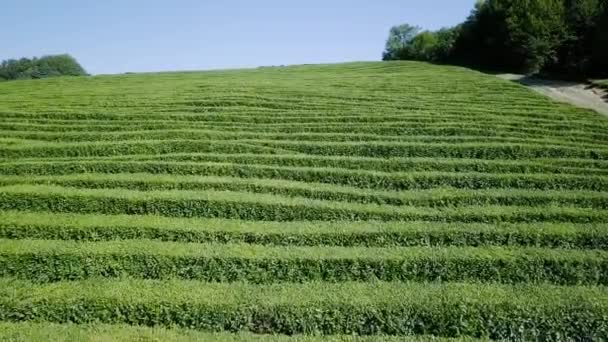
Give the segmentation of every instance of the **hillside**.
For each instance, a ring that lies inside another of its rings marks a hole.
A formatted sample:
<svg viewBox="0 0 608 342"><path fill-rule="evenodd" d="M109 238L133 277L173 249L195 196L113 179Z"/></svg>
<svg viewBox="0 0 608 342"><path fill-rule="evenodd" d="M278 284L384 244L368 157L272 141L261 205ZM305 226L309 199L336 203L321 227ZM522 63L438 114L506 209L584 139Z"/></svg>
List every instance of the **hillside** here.
<svg viewBox="0 0 608 342"><path fill-rule="evenodd" d="M461 68L410 62L373 62L201 72L141 74L19 81L0 83L0 327L0 340L16 337L38 340L62 334L127 339L153 335L237 341L253 339L250 334L407 335L535 340L577 338L588 340L608 340L608 121L597 113L554 102L514 83ZM202 331L174 332L161 329L175 326ZM156 326L154 331L124 325ZM275 336L277 341L292 341L288 336ZM91 323L81 328L64 323ZM39 325L22 321L57 323ZM337 336L336 340L360 340Z"/></svg>

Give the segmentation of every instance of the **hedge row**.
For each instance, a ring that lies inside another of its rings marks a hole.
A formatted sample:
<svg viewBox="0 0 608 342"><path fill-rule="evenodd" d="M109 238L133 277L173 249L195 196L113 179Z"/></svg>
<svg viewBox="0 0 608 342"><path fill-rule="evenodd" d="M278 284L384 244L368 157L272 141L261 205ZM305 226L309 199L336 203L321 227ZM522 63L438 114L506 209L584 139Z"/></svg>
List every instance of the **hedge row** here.
<svg viewBox="0 0 608 342"><path fill-rule="evenodd" d="M127 126L136 127L138 123L144 128L172 128L172 123L179 128L198 128L211 125L238 126L246 125L250 127L260 126L267 127L279 126L283 127L295 122L306 126L318 125L322 122L332 126L342 123L352 126L363 125L373 121L376 125L367 125L371 128L377 125L388 125L396 123L405 128L410 127L432 127L436 125L450 125L456 127L465 127L472 124L478 126L520 127L526 129L553 129L557 127L572 130L587 130L591 133L608 127L602 122L596 124L596 120L571 118L566 122L561 117L545 118L502 115L490 112L470 115L465 111L446 113L414 113L410 112L392 113L377 113L371 116L360 111L350 111L346 112L339 110L325 109L322 113L303 110L287 112L283 111L249 111L245 108L232 110L221 109L214 113L200 115L198 111L188 113L182 110L173 110L168 113L148 113L144 115L138 114L132 115L126 114L110 117L106 114L102 118L89 115L82 116L75 113L59 113L51 118L44 115L35 115L27 114L27 118L15 116L11 113L2 113L6 119L2 129L5 125L8 130L16 130L10 128L8 124L14 124L18 127L37 129L41 125L63 126L67 127L80 125L117 126Z"/></svg>
<svg viewBox="0 0 608 342"><path fill-rule="evenodd" d="M450 122L455 124L471 122L516 124L525 127L531 127L553 124L560 124L564 127L571 122L570 128L593 128L594 121L588 116L581 116L574 113L555 113L555 106L543 106L531 109L530 105L523 110L512 110L504 112L498 112L487 106L476 106L472 99L460 104L472 110L468 111L452 106L429 106L416 111L392 106L386 109L378 107L371 115L369 111L327 107L322 108L323 112L308 109L295 109L288 111L244 105L227 108L218 107L215 111L207 111L205 115L200 115L196 104L205 104L203 100L184 102L175 102L171 105L155 104L152 109L157 112L143 113L132 112L128 113L105 112L59 112L47 113L31 111L27 113L3 112L3 116L14 121L28 119L38 122L102 121L106 123L164 121L195 123L200 122L244 123L253 124L289 123L296 121L300 123L323 121L353 123L381 122L382 118L390 118L390 122L403 120L412 123ZM319 94L306 100L307 104L323 97ZM235 98L241 99L246 96L242 94ZM217 103L217 99L209 99L212 103ZM186 105L178 109L174 105ZM596 127L605 127L600 122ZM524 100L529 104L530 98ZM564 117L571 117L565 121ZM276 117L278 121L271 121ZM291 98L291 102L296 100Z"/></svg>
<svg viewBox="0 0 608 342"><path fill-rule="evenodd" d="M608 176L588 176L561 174L508 174L429 172L391 173L330 168L279 167L275 166L230 164L226 163L208 163L139 161L82 161L42 162L38 161L0 164L0 173L6 175L61 175L77 173L138 173L192 175L209 175L246 178L265 178L344 185L374 189L391 190L429 189L439 187L448 187L474 189L506 188L548 190L581 190L608 191Z"/></svg>
<svg viewBox="0 0 608 342"><path fill-rule="evenodd" d="M341 156L318 156L299 154L261 154L245 153L229 154L207 153L170 153L159 155L140 154L119 156L93 157L81 157L79 161L92 162L126 161L169 162L200 162L231 163L264 166L295 167L334 168L388 172L418 172L422 171L445 172L475 172L504 174L509 173L549 173L581 175L608 175L608 161L584 159L541 159L512 161L508 160L497 160L434 158L380 158ZM74 160L68 157L50 158L29 158L23 161L28 163L43 162L69 162ZM3 165L13 165L8 162Z"/></svg>
<svg viewBox="0 0 608 342"><path fill-rule="evenodd" d="M351 281L472 281L514 283L537 283L608 285L608 253L595 251L573 251L530 248L521 249L456 247L444 248L411 247L403 248L323 247L276 247L239 244L191 244L137 240L102 242L85 242L30 240L0 240L0 276L21 278L42 282L107 277L122 277L152 279L180 278L213 282L230 282L243 281L254 283L326 281L332 282Z"/></svg>
<svg viewBox="0 0 608 342"><path fill-rule="evenodd" d="M272 221L317 220L351 220L410 221L415 220L453 222L469 222L490 223L505 222L524 223L543 222L600 223L608 221L608 210L565 207L471 206L450 208L400 207L352 203L333 202L237 192L191 191L156 191L144 192L113 189L78 189L48 186L21 185L0 188L0 210L25 210L76 213L127 214L155 214L173 217L209 217Z"/></svg>
<svg viewBox="0 0 608 342"><path fill-rule="evenodd" d="M530 118L526 120L513 119L509 120L496 120L495 117L488 118L481 116L457 119L448 117L445 121L445 113L432 113L433 119L421 119L417 117L410 119L411 112L403 112L399 117L385 112L375 116L378 118L372 125L368 122L347 118L346 120L336 115L338 121L329 120L325 123L323 119L298 119L297 125L291 122L265 122L251 123L251 117L258 118L254 114L240 121L238 119L223 121L205 121L190 114L177 114L175 122L188 121L199 123L204 123L211 126L230 128L235 129L256 127L260 130L268 128L296 126L305 128L312 127L338 127L342 125L351 128L359 128L363 126L385 126L392 127L396 126L412 128L441 127L466 128L466 127L487 128L506 131L518 130L522 132L538 133L543 132L556 134L560 131L569 132L583 131L593 134L605 135L606 124L600 123L594 126L593 122L588 120L576 121L571 124L569 122L545 120L537 118ZM135 122L143 122L140 119L125 117L126 121L131 119ZM225 118L223 114L218 114L219 118ZM347 113L342 112L342 116L348 117ZM280 117L280 112L275 116Z"/></svg>
<svg viewBox="0 0 608 342"><path fill-rule="evenodd" d="M355 131L359 134L368 134L390 136L413 136L417 135L436 136L463 136L461 135L484 137L516 137L522 139L544 139L548 137L566 142L579 142L593 144L608 141L608 135L604 133L583 131L570 127L554 131L540 128L522 127L484 127L477 122L470 124L410 127L406 125L360 125L353 127L353 125L323 125L302 127L298 126L265 126L256 130L250 126L234 127L228 127L231 132L255 133L261 130L268 133L285 134L315 133L320 134L351 134ZM61 132L117 132L137 130L145 130L150 131L170 129L222 129L227 127L219 127L208 124L199 124L191 122L167 121L162 122L148 121L126 121L114 124L103 121L96 122L88 120L79 122L56 124L45 122L38 124L28 123L37 120L33 118L26 123L14 122L0 123L0 129L4 131L17 131L29 129L34 131Z"/></svg>
<svg viewBox="0 0 608 342"><path fill-rule="evenodd" d="M194 140L224 140L249 139L285 141L316 141L339 142L415 142L438 143L497 143L532 144L540 146L552 146L596 148L603 148L606 144L602 142L589 143L578 141L574 142L563 139L549 138L517 137L492 137L476 135L471 136L463 135L442 136L432 135L408 135L400 136L354 133L350 134L338 133L273 133L183 129L179 130L173 129L162 130L107 132L50 132L38 131L34 132L24 131L1 131L0 135L4 137L31 140L38 140L54 142L70 142L77 141L81 142L114 141L124 140L128 141L145 140L170 140L176 138Z"/></svg>
<svg viewBox="0 0 608 342"><path fill-rule="evenodd" d="M420 119L436 117L451 117L462 115L463 121L476 119L485 120L493 119L500 121L523 121L533 123L551 122L563 123L573 119L575 125L579 123L587 123L593 119L593 115L589 115L590 111L583 109L573 110L563 105L556 106L552 103L540 103L529 97L510 94L512 103L508 104L498 101L502 110L498 111L493 105L498 103L493 99L487 98L482 100L473 97L453 99L448 103L441 103L436 101L436 94L445 95L445 91L428 91L427 94L434 94L433 101L410 98L407 103L394 104L395 96L402 94L403 89L399 93L387 94L382 98L377 97L368 100L376 101L373 110L361 110L361 108L339 108L333 107L325 108L321 114L318 110L296 109L287 111L273 108L259 108L248 106L215 107L211 110L205 107L183 106L185 102L176 102L174 106L163 108L162 113L175 113L179 115L186 113L202 113L240 116L244 115L261 116L280 115L289 115L293 116L325 114L329 115L346 114L362 114L373 113L377 115L393 114L398 113ZM359 89L359 96L367 96L362 88L352 87L347 94L351 96ZM317 94L311 99L324 98L326 94ZM495 93L500 95L505 97L505 93ZM387 101L393 103L383 106ZM79 119L86 118L80 114ZM513 102L522 102L517 105ZM142 119L143 114L138 118Z"/></svg>
<svg viewBox="0 0 608 342"><path fill-rule="evenodd" d="M562 173L596 175L608 175L608 161L581 159L543 159L511 161L507 160L496 160L433 158L379 158L344 156L325 156L294 154L276 154L272 155L260 154L224 154L202 153L176 153L157 156L147 155L137 155L108 157L107 160L132 160L191 162L214 162L301 167L322 167L366 170L388 172L403 172L428 171L451 172L515 173Z"/></svg>
<svg viewBox="0 0 608 342"><path fill-rule="evenodd" d="M264 125L273 124L312 124L322 122L330 124L342 123L353 124L366 124L389 123L397 122L416 126L440 123L453 124L462 124L467 121L481 123L489 125L496 124L506 124L527 127L534 123L541 127L545 125L556 125L555 121L536 119L521 120L520 118L480 117L465 117L460 118L455 115L427 116L421 115L386 113L379 115L340 113L321 115L322 114L289 115L276 114L258 115L258 113L246 114L237 114L227 115L210 113L206 115L195 115L189 113L181 114L153 114L147 117L137 114L124 114L117 120L108 120L108 115L104 118L106 122L124 121L143 122L161 120L184 121L200 123L237 124ZM575 121L570 127L586 129L608 128L600 122L596 127L589 121ZM81 118L77 116L71 116L72 120ZM97 121L89 116L90 121ZM330 107L322 109L331 111ZM16 118L13 114L8 118ZM44 116L35 116L39 118Z"/></svg>
<svg viewBox="0 0 608 342"><path fill-rule="evenodd" d="M586 130L590 132L602 132L601 129L607 129L608 125L601 122L594 125L594 121L586 120L572 120L569 126L562 122L536 118L523 119L513 117L487 116L489 117L447 114L428 116L410 113L392 114L387 113L371 115L340 112L331 111L323 115L317 113L311 115L309 110L286 114L280 112L262 114L258 112L243 114L209 113L205 115L197 115L192 113L170 114L148 114L150 117L143 118L139 115L124 115L116 120L88 118L79 118L75 115L70 118L63 118L49 119L38 115L27 121L17 118L6 117L13 122L20 123L27 127L27 124L51 124L68 126L81 124L98 125L119 125L125 123L135 126L134 122L144 125L165 124L165 128L171 128L170 123L175 123L181 128L186 124L197 128L208 125L235 127L247 126L252 127L271 127L297 124L307 126L320 125L321 122L330 125L344 124L352 126L371 124L378 125L392 125L396 123L404 127L423 127L444 126L464 127L470 125L492 127L516 127L552 130L559 128Z"/></svg>
<svg viewBox="0 0 608 342"><path fill-rule="evenodd" d="M132 154L160 154L174 152L205 152L228 153L250 153L254 152L263 153L271 153L277 149L273 148L266 148L238 142L214 141L186 140L150 140L146 141L97 142L83 143L39 143L36 145L24 145L0 147L0 158L14 159L18 158L47 157L75 157L98 156L112 156Z"/></svg>
<svg viewBox="0 0 608 342"><path fill-rule="evenodd" d="M473 109L472 111L454 110L447 110L441 113L425 110L417 112L405 111L377 112L372 115L368 112L360 111L334 109L328 108L321 113L309 110L277 111L243 107L231 108L219 108L214 112L208 112L204 115L200 115L198 110L189 112L183 109L170 107L160 108L160 113L148 113L144 114L134 113L123 114L109 113L77 113L56 112L49 115L42 113L23 113L1 112L7 123L17 123L25 126L33 124L62 124L67 126L81 124L96 124L115 125L139 123L143 125L148 124L165 124L164 128L169 127L168 123L174 123L178 125L190 124L191 126L216 122L220 124L241 124L246 121L261 120L256 124L269 124L286 123L290 120L309 120L300 123L314 124L327 119L329 124L334 119L348 118L345 123L357 124L356 118L360 118L364 121L370 118L379 123L379 118L389 117L389 122L406 122L414 125L440 123L463 125L467 123L500 124L512 124L530 128L559 124L570 123L569 128L583 129L603 127L603 123L593 126L594 122L589 116L576 118L571 112L566 115L547 117L537 111L518 112L523 115L507 115L512 113L497 113L467 104ZM536 116L529 116L531 112L540 114ZM272 121L273 117L279 120Z"/></svg>
<svg viewBox="0 0 608 342"><path fill-rule="evenodd" d="M358 188L318 183L310 183L275 180L164 175L136 174L76 174L64 176L28 177L0 176L0 185L36 184L95 189L108 189L115 188L148 191L153 190L200 190L241 191L325 200L378 204L437 207L481 205L532 206L562 205L590 208L608 209L608 194L599 192L569 191L546 191L499 189L477 190L445 188L441 189L419 190L408 192L398 192L363 190Z"/></svg>
<svg viewBox="0 0 608 342"><path fill-rule="evenodd" d="M354 132L387 135L437 135L440 131L447 135L458 135L462 134L473 135L502 136L512 136L541 138L549 136L557 138L567 136L572 139L591 143L608 140L608 135L603 129L582 129L566 125L553 125L538 127L530 127L530 124L524 125L510 125L490 124L479 122L441 123L416 125L404 122L377 123L373 125L357 123L325 123L321 122L295 125L291 124L264 124L266 125L207 123L201 127L231 131L245 131L254 132L258 131L288 133L300 133L304 132L317 133L345 133Z"/></svg>
<svg viewBox="0 0 608 342"><path fill-rule="evenodd" d="M463 75L453 78L446 83L438 82L437 75L429 74L424 78L413 77L410 82L424 86L428 89L413 87L399 80L390 80L389 75L400 77L407 76L395 69L389 73L377 74L371 77L336 78L332 77L320 79L315 75L314 83L303 84L298 81L303 75L291 74L289 80L279 80L275 77L270 78L275 86L262 85L259 80L246 80L244 75L237 76L241 87L237 90L234 85L219 79L207 79L207 84L197 87L193 84L204 80L182 80L179 86L187 86L181 94L170 93L160 82L149 82L144 86L138 84L133 88L125 88L123 82L114 85L113 89L100 89L99 85L86 85L111 94L121 89L119 97L109 96L103 98L115 106L89 104L94 110L87 112L77 111L73 117L80 119L93 119L118 120L126 116L134 119L159 118L164 113L168 115L173 112L192 113L203 111L210 114L239 113L268 115L278 113L285 115L305 113L309 115L319 115L319 105L331 116L341 109L349 112L380 115L406 112L421 116L455 115L462 112L464 117L524 119L552 119L557 122L562 121L565 114L569 114L575 119L589 120L588 112L549 102L543 98L522 94L521 89L499 87L495 84L479 83L479 79L469 78ZM13 94L14 99L22 100L19 104L27 104L31 111L40 108L39 116L52 119L54 114L44 110L48 103L41 103L19 94ZM125 90L136 92L146 88L154 88L153 97L140 92L135 96L125 96ZM476 84L468 89L460 87L457 92L448 86L454 82ZM27 118L29 113L6 113L14 118ZM59 112L55 118L69 118L68 113ZM60 106L56 109L72 109L68 106ZM205 98L199 97L204 87ZM58 95L48 88L44 91ZM357 111L361 106L367 110ZM151 109L152 113L141 109ZM117 112L116 107L124 109ZM437 95L445 97L440 100ZM449 70L445 75L454 72Z"/></svg>
<svg viewBox="0 0 608 342"><path fill-rule="evenodd" d="M555 146L541 146L533 144L477 143L452 144L448 143L400 143L376 142L372 144L364 142L309 142L301 141L295 142L247 139L238 139L239 144L230 144L225 141L203 140L162 140L107 142L67 143L50 143L37 146L0 147L0 158L51 157L107 156L129 154L157 154L175 152L215 152L232 153L253 152L257 146L317 155L359 156L368 157L423 157L446 158L504 159L513 160L531 158L565 158L608 159L608 149Z"/></svg>
<svg viewBox="0 0 608 342"><path fill-rule="evenodd" d="M329 222L311 221L289 222L259 222L217 219L191 219L154 216L124 215L90 215L8 211L0 213L0 238L19 239L42 239L96 241L131 239L147 239L169 241L208 243L246 243L263 245L338 246L366 246L370 247L401 246L534 246L540 247L608 250L608 230L604 229L604 224L563 224L547 223L525 224L473 224L426 222Z"/></svg>
<svg viewBox="0 0 608 342"><path fill-rule="evenodd" d="M46 320L51 322L98 323L125 323L152 326L177 326L216 331L248 331L258 333L307 334L356 334L363 335L380 334L397 335L430 334L440 336L486 336L493 339L541 340L571 339L600 340L608 338L608 295L603 287L557 287L545 285L521 285L515 286L460 284L345 283L278 284L265 286L242 284L205 284L189 281L105 281L100 279L39 285L24 281L0 278L0 321Z"/></svg>
<svg viewBox="0 0 608 342"><path fill-rule="evenodd" d="M375 142L374 144L350 142L335 143L323 142L287 142L256 140L251 139L242 141L267 147L278 148L316 155L330 155L380 157L420 157L453 158L500 159L506 159L513 160L531 158L582 158L608 160L608 150L598 148L590 149L556 146L549 147L532 144L479 143L464 143L460 144L438 143L385 143Z"/></svg>
<svg viewBox="0 0 608 342"><path fill-rule="evenodd" d="M118 325L96 324L76 324L38 323L24 322L18 323L0 322L0 340L8 342L19 342L23 341L38 342L64 342L75 341L84 342L117 341L131 342L154 341L199 342L203 341L222 342L317 342L325 341L332 342L467 342L483 341L472 338L440 338L429 336L367 336L333 335L319 336L297 335L293 336L281 335L269 335L246 333L219 333L203 332L192 329L180 329L174 328L130 326L123 324Z"/></svg>

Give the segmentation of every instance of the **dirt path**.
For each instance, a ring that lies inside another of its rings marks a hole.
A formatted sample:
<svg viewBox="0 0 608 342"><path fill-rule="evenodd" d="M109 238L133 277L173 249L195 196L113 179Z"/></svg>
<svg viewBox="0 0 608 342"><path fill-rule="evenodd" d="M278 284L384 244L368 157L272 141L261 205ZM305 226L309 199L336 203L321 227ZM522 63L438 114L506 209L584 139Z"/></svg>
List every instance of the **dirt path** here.
<svg viewBox="0 0 608 342"><path fill-rule="evenodd" d="M579 107L591 109L608 116L608 93L601 89L593 87L587 84L563 81L540 79L523 75L511 74L502 74L498 77L520 83L527 86L532 89L557 101L569 103Z"/></svg>

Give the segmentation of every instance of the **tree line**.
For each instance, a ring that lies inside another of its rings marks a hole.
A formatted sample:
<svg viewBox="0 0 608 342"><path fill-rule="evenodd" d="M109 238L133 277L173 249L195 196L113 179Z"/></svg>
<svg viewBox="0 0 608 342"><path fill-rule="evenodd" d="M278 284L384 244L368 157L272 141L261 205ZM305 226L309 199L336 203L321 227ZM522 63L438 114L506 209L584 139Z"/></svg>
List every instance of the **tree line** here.
<svg viewBox="0 0 608 342"><path fill-rule="evenodd" d="M441 29L437 31L423 31L418 27L406 24L391 28L383 56L383 60L416 60L463 65L477 68L529 73L543 73L568 77L595 77L608 76L608 0L480 0L477 4L466 21L454 27Z"/></svg>
<svg viewBox="0 0 608 342"><path fill-rule="evenodd" d="M83 67L72 56L65 54L60 55L46 56L39 58L35 57L31 59L27 58L3 60L0 64L0 81L23 79L35 79L60 76L77 76L88 75Z"/></svg>

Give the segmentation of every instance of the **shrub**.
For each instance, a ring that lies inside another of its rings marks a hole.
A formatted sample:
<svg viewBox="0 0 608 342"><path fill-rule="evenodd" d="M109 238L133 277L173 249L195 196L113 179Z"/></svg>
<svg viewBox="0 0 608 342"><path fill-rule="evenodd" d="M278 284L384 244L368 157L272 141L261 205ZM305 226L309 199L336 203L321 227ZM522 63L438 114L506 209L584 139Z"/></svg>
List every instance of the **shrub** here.
<svg viewBox="0 0 608 342"><path fill-rule="evenodd" d="M0 80L33 79L62 76L82 76L87 74L83 67L70 55L65 54L61 55L47 56L39 58L35 57L31 59L26 58L22 58L18 60L11 59L2 61L0 65Z"/></svg>

